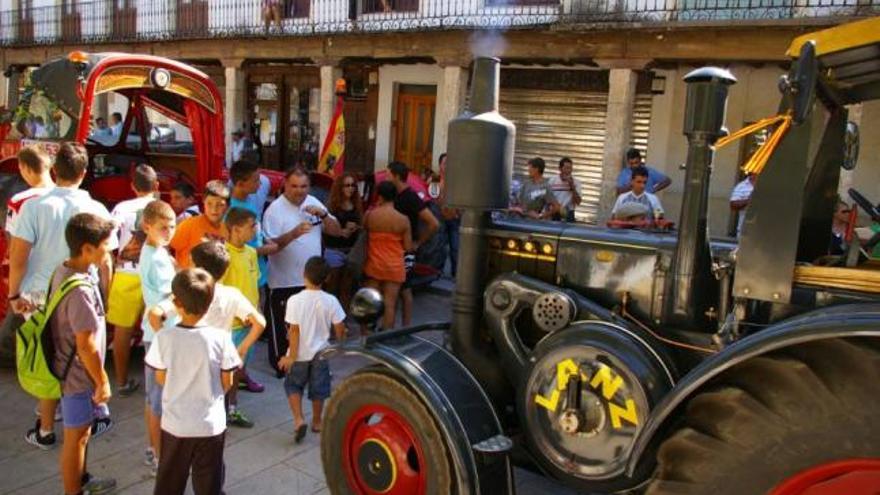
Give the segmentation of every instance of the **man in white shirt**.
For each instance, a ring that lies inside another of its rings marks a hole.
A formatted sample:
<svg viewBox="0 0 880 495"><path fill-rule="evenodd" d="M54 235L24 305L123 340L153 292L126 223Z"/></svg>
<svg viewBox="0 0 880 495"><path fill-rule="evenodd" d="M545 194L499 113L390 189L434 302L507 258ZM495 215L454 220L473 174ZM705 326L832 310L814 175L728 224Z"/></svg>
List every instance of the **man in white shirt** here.
<svg viewBox="0 0 880 495"><path fill-rule="evenodd" d="M57 187L40 197L29 200L22 205L12 233L9 251L9 299L11 310L20 315L29 314L38 306L45 303L46 292L53 270L68 257L69 252L64 233L68 220L78 213L89 212L108 220L112 218L104 206L91 198L88 192L78 189L86 174L89 159L86 150L80 143L65 142L59 147L54 165ZM54 414L58 400L40 400L41 418L34 429L28 432L27 437L32 444L46 445L43 440L53 434ZM109 255L99 268L102 294L106 298L112 266L112 261ZM92 430L106 431L111 423L109 418L105 418ZM118 244L115 232L110 238L109 249L117 249Z"/></svg>
<svg viewBox="0 0 880 495"><path fill-rule="evenodd" d="M269 336L269 362L276 370L278 377L284 376L278 367L279 358L285 355L288 347L285 315L286 301L304 288L304 266L311 257L322 255L322 233L325 229L329 235L343 235L337 221L316 198L309 194L310 182L308 174L304 169L297 167L288 172L285 178L283 194L271 203L264 213L262 228L266 237L279 245L279 252L269 256L269 295L267 308Z"/></svg>
<svg viewBox="0 0 880 495"><path fill-rule="evenodd" d="M244 132L239 129L236 130L231 133L232 141L231 154L232 164L242 159L245 152L251 149L251 145L250 141L244 138Z"/></svg>
<svg viewBox="0 0 880 495"><path fill-rule="evenodd" d="M581 185L579 181L573 177L573 163L571 159L567 157L562 157L559 162L559 175L551 178L549 182L551 189L560 205L560 210L559 214L562 220L568 222L575 222L575 210L577 206L581 204L582 199L581 192Z"/></svg>
<svg viewBox="0 0 880 495"><path fill-rule="evenodd" d="M136 167L132 180L132 188L136 195L134 199L122 201L115 206L111 214L119 227L119 250L117 254L117 265L108 297L106 321L115 327L113 342L114 363L117 392L124 397L131 395L139 386L137 379L129 379L128 374L132 332L139 320L144 308L138 265L144 235L140 225L140 219L144 209L149 203L155 199L159 184L155 170L150 165L142 164Z"/></svg>
<svg viewBox="0 0 880 495"><path fill-rule="evenodd" d="M757 175L753 174L748 174L746 178L738 183L733 190L730 199L730 208L738 216L735 235L738 239L741 235L745 216L745 210L750 202L750 198L752 194Z"/></svg>
<svg viewBox="0 0 880 495"><path fill-rule="evenodd" d="M645 167L636 167L632 169L631 190L619 195L612 210L612 218L617 219L617 213L624 204L633 203L638 203L644 205L653 215L653 219L656 220L663 217L664 211L659 199L654 195L646 191L649 173Z"/></svg>
<svg viewBox="0 0 880 495"><path fill-rule="evenodd" d="M123 118L121 112L114 112L111 116L111 124L110 129L112 137L111 142L118 142L121 135L123 123Z"/></svg>

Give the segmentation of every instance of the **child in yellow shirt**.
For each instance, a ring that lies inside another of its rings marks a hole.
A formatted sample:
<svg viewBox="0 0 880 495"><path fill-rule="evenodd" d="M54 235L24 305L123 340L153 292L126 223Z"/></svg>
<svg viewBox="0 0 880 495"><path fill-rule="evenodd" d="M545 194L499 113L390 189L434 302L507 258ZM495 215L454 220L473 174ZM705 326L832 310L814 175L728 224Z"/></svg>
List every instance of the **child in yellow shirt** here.
<svg viewBox="0 0 880 495"><path fill-rule="evenodd" d="M256 235L257 229L256 216L253 211L245 208L233 207L228 210L225 220L226 229L229 235L226 244L226 248L229 254L229 265L220 282L225 285L236 288L254 307L259 307L259 287L260 271L256 249L246 244ZM247 342L248 353L242 358L244 363L236 377L236 385L244 384L250 392L262 392L264 388L261 384L248 379L245 367L253 353L252 343L255 338L246 322L236 319L233 324L232 337L236 346L240 346L243 342Z"/></svg>

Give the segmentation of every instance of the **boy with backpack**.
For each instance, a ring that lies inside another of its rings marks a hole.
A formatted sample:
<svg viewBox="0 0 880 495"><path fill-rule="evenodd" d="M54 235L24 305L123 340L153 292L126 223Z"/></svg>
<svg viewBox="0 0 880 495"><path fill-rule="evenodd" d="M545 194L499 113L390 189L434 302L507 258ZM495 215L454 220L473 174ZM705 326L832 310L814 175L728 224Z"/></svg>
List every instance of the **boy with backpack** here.
<svg viewBox="0 0 880 495"><path fill-rule="evenodd" d="M154 494L160 495L176 495L184 493L191 470L193 491L198 494L222 494L224 473L223 458L226 424L224 409L224 393L231 388L234 372L242 363L228 332L201 323L214 297L214 279L204 270L196 268L183 270L175 276L172 285L173 303L180 318L179 323L158 333L145 359L147 365L155 369L157 382L163 385L162 451Z"/></svg>
<svg viewBox="0 0 880 495"><path fill-rule="evenodd" d="M285 320L288 324L289 347L286 356L279 359L278 366L287 373L284 386L294 420L295 442L300 444L306 433L306 426L302 410L302 397L307 386L312 404L312 431L319 434L324 400L330 396L331 380L329 366L326 360L314 357L329 344L329 331L332 326L339 344L345 340L345 313L336 297L322 290L322 286L329 273L329 268L323 257L315 256L306 261L304 272L305 289L287 300Z"/></svg>
<svg viewBox="0 0 880 495"><path fill-rule="evenodd" d="M144 305L138 268L138 261L145 237L140 225L142 214L147 205L156 198L158 190L158 176L150 165L142 164L136 167L132 181L132 189L138 197L120 202L113 208L111 215L119 226L119 247L115 272L111 283L108 301L107 323L114 325L113 357L117 390L120 396L127 397L137 390L140 382L133 378L128 378L132 332L144 309Z"/></svg>
<svg viewBox="0 0 880 495"><path fill-rule="evenodd" d="M112 222L90 213L80 213L72 217L65 228L65 236L70 252L70 258L57 267L50 280L47 296L49 303L45 310L51 339L40 339L52 348L50 368L60 384L64 438L60 466L65 494L102 493L115 488L116 480L93 478L86 469L86 452L97 407L107 403L111 396L109 380L103 366L106 352L106 329L102 296L98 284L97 267L111 251L109 241L115 227Z"/></svg>

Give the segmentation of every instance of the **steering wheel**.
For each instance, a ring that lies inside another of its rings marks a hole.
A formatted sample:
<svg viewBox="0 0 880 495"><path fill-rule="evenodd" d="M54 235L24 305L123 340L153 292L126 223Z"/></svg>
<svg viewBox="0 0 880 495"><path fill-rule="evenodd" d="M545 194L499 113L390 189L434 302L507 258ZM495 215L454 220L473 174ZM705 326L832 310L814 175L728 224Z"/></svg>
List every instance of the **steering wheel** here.
<svg viewBox="0 0 880 495"><path fill-rule="evenodd" d="M875 206L863 195L853 188L849 188L848 194L856 203L860 207L871 217L874 222L880 223L880 210Z"/></svg>

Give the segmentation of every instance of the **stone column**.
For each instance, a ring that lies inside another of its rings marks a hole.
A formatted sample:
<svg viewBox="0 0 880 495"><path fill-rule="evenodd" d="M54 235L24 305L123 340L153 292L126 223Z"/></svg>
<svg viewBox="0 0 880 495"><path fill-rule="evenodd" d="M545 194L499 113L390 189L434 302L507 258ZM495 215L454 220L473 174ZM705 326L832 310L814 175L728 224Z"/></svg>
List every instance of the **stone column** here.
<svg viewBox="0 0 880 495"><path fill-rule="evenodd" d="M471 62L467 59L438 61L442 68L442 78L438 89L433 147L433 160L432 167L436 168L440 154L447 152L448 130L448 122L458 116L464 108L468 75L467 68Z"/></svg>
<svg viewBox="0 0 880 495"><path fill-rule="evenodd" d="M338 65L339 61L334 59L324 59L315 61L320 65L320 108L318 153L322 149L329 129L333 114L336 101L335 86L336 81L342 77L342 70Z"/></svg>
<svg viewBox="0 0 880 495"><path fill-rule="evenodd" d="M225 82L224 115L226 158L227 164L231 165L232 131L240 129L245 120L246 100L246 78L241 66L244 59L236 58L222 60L224 68Z"/></svg>
<svg viewBox="0 0 880 495"><path fill-rule="evenodd" d="M632 116L636 90L637 72L630 68L611 68L609 75L609 91L605 124L606 132L603 156L602 188L597 221L602 225L608 219L616 197L616 180L625 159L625 155L630 143L632 128Z"/></svg>
<svg viewBox="0 0 880 495"><path fill-rule="evenodd" d="M0 75L0 107L7 107L8 96L9 88L9 80L6 76Z"/></svg>
<svg viewBox="0 0 880 495"><path fill-rule="evenodd" d="M20 82L21 72L15 67L10 68L10 77L5 79L7 83L5 93L4 91L5 99L5 104L7 108L11 109L18 105L19 99L18 87Z"/></svg>

